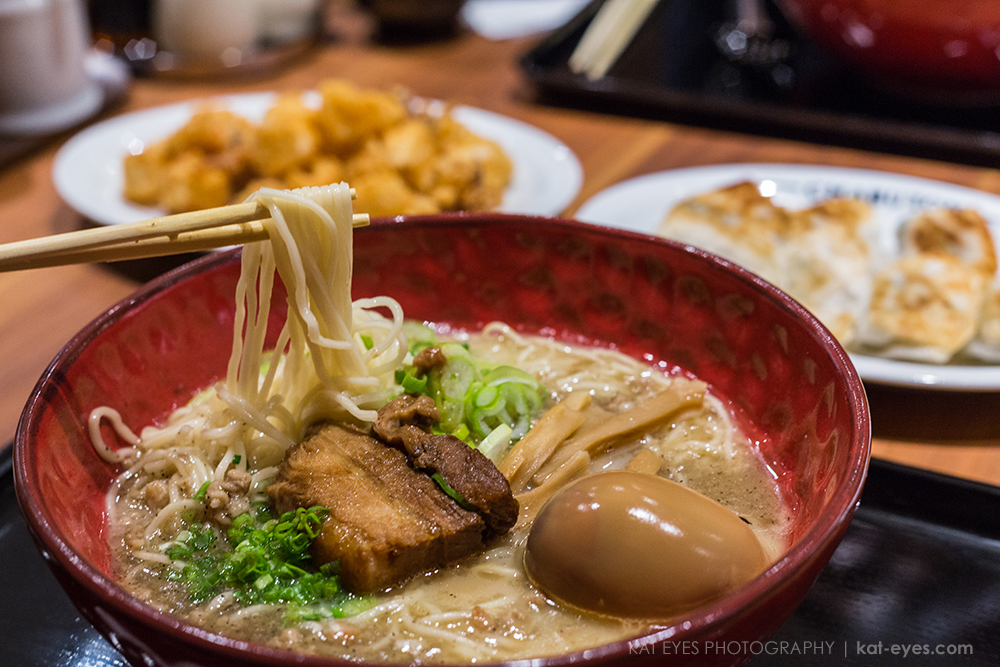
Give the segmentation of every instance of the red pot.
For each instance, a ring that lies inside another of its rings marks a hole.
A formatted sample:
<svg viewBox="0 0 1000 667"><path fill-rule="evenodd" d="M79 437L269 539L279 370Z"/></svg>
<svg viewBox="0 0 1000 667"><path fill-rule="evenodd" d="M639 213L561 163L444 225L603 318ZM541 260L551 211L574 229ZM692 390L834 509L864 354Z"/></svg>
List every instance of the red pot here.
<svg viewBox="0 0 1000 667"><path fill-rule="evenodd" d="M880 87L929 100L948 103L1000 103L1000 3L995 0L844 0L776 0L789 20L803 33L836 55Z"/></svg>

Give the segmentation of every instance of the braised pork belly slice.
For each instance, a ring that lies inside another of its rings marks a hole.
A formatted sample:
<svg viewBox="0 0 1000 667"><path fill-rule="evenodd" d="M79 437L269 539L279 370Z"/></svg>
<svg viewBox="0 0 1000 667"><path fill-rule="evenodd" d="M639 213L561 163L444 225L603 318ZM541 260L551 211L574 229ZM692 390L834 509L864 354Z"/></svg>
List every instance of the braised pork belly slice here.
<svg viewBox="0 0 1000 667"><path fill-rule="evenodd" d="M515 525L518 515L518 503L512 494L508 480L487 457L458 438L450 435L427 433L432 424L440 420L440 415L432 398L425 396L402 395L379 410L378 417L372 426L374 433L384 441L404 452L413 467L428 474L437 474L483 517L489 530L487 538L505 534Z"/></svg>
<svg viewBox="0 0 1000 667"><path fill-rule="evenodd" d="M485 523L478 513L464 509L429 476L411 469L403 453L386 445L365 431L344 424L328 424L291 449L280 466L277 481L268 488L279 512L317 505L328 507L330 512L313 546L313 557L316 565L340 560L343 583L355 592L373 592L403 582L416 574L434 569L483 549Z"/></svg>

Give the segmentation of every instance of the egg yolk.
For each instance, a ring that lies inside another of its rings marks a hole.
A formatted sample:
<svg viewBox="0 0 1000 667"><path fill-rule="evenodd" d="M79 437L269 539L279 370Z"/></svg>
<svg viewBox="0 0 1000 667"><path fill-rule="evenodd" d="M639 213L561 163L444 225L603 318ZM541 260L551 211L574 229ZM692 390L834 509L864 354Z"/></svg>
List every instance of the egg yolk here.
<svg viewBox="0 0 1000 667"><path fill-rule="evenodd" d="M530 580L551 598L575 607L614 616L663 619L685 612L736 589L766 569L769 562L758 539L746 523L726 507L678 483L650 474L617 469L588 476L557 492L540 511L528 536L524 564Z"/></svg>

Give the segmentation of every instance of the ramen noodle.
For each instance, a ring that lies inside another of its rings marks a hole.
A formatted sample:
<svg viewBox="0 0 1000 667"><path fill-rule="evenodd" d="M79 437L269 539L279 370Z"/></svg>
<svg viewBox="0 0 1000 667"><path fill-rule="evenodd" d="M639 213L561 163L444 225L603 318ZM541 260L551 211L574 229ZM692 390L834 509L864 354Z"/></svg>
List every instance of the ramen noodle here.
<svg viewBox="0 0 1000 667"><path fill-rule="evenodd" d="M554 477L574 478L625 467L641 456L647 469L716 500L750 526L771 562L786 549L791 506L779 493L772 475L723 402L690 377L673 376L614 350L563 343L546 337L518 333L499 321L479 331L440 331L441 348L457 344L489 368L510 367L528 375L543 388L542 409L571 402L582 410L584 423L614 424L615 416L635 414L652 399L673 393L686 398L642 428L622 432L584 456L584 466L561 466L559 448L542 459L512 487L521 509L517 524L476 553L355 599L349 614L319 616L291 613L294 604L245 604L229 590L195 602L174 575L179 566L169 549L192 532L191 515L206 517L220 530L253 505L265 504L284 457L316 422L370 423L379 407L401 391L395 371L412 357L406 336L427 327L405 322L399 305L389 297L350 301L351 217L349 189L343 185L299 192L263 191L255 196L271 208L270 241L244 248L233 349L226 380L204 391L162 423L133 435L110 407L94 411L92 422L110 421L129 447L113 448L94 430L95 446L104 457L124 467L108 494L109 535L122 587L150 605L219 634L303 652L388 663L466 663L539 657L580 650L637 635L660 621L599 614L560 604L531 583L522 563L537 506L531 498ZM275 272L289 288L289 316L273 350L266 350L264 340ZM501 471L515 469L508 460L518 448L515 436L490 455ZM225 507L211 505L227 491Z"/></svg>

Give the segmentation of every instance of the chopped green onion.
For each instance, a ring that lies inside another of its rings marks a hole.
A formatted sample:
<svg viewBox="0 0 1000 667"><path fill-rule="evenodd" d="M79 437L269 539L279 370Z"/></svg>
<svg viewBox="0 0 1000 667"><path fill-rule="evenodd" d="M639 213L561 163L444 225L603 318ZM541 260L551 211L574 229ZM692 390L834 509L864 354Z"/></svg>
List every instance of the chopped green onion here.
<svg viewBox="0 0 1000 667"><path fill-rule="evenodd" d="M198 500L204 500L207 496L207 492L210 485L210 481L205 481L199 488L195 494L194 493L193 499Z"/></svg>
<svg viewBox="0 0 1000 667"><path fill-rule="evenodd" d="M224 591L230 591L242 605L289 603L286 620L296 617L300 608L317 605L331 616L345 616L362 607L355 596L342 590L339 580L339 564L333 562L312 570L309 549L328 513L325 507L297 508L278 517L268 516L263 522L248 512L235 517L224 538L206 524L194 524L178 535L178 539L164 551L171 559L185 562L181 570L168 570L167 578L184 585L193 602L204 602Z"/></svg>
<svg viewBox="0 0 1000 667"><path fill-rule="evenodd" d="M529 373L508 365L486 366L473 357L467 345L456 342L436 343L433 331L422 325L415 325L415 330L421 341L420 346L415 346L411 337L411 351L437 345L447 360L443 365L433 368L418 378L412 365L396 372L396 381L404 393L428 395L432 397L441 416L435 432L452 434L473 446L478 446L500 426L507 426L511 432L505 436L497 435L495 441L503 446L494 454L499 460L512 442L519 439L527 433L534 418L540 413L545 394L539 382Z"/></svg>
<svg viewBox="0 0 1000 667"><path fill-rule="evenodd" d="M478 447L479 451L496 464L498 464L511 443L512 428L505 424L501 424L491 431L483 440Z"/></svg>
<svg viewBox="0 0 1000 667"><path fill-rule="evenodd" d="M261 358L262 359L258 374L262 377L266 376L269 372L273 354L273 352L264 352Z"/></svg>
<svg viewBox="0 0 1000 667"><path fill-rule="evenodd" d="M463 508L470 511L476 511L476 508L467 501L463 496L447 483L439 473L433 473L431 477L441 488L444 492L458 503Z"/></svg>
<svg viewBox="0 0 1000 667"><path fill-rule="evenodd" d="M396 383L400 385L405 393L416 394L420 394L425 393L428 381L428 376L424 374L417 376L413 367L409 367L405 369L397 369L395 376Z"/></svg>
<svg viewBox="0 0 1000 667"><path fill-rule="evenodd" d="M287 622L294 623L305 621L316 621L331 618L345 618L357 615L371 608L376 604L376 600L371 596L362 596L346 595L335 604L324 603L309 605L295 605L288 608L285 617Z"/></svg>

